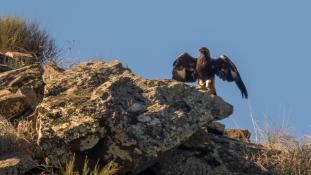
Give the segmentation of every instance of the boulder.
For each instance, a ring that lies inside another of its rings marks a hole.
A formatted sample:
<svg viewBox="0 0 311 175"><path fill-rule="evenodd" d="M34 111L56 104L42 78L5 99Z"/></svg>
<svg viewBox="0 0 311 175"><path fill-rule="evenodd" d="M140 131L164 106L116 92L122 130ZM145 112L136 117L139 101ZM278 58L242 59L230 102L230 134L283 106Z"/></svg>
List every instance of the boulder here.
<svg viewBox="0 0 311 175"><path fill-rule="evenodd" d="M234 108L219 97L201 92L186 84L171 80L149 80L136 76L129 70L123 67L121 63L117 61L106 63L99 61L92 61L75 65L67 70L63 70L54 65L45 65L43 79L45 84L43 101L38 105L32 118L35 123L37 135L37 144L41 147L47 163L51 165L64 164L69 158L75 154L78 160L83 160L86 156L90 159L95 161L99 159L104 163L113 160L119 164L120 173L136 174L151 166L162 156L175 149L188 139L202 127L213 121L222 119L229 116ZM171 161L180 161L176 159Z"/></svg>

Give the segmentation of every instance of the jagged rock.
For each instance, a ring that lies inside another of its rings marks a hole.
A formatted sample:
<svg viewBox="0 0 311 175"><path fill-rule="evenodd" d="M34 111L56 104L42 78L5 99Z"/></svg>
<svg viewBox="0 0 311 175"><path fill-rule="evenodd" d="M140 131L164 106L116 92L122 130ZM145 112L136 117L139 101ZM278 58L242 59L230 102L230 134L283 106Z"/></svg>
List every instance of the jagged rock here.
<svg viewBox="0 0 311 175"><path fill-rule="evenodd" d="M43 89L42 72L40 66L35 64L23 67L19 69L12 70L8 70L5 72L0 73L0 174L23 174L29 170L37 166L36 161L32 159L36 154L34 150L38 149L35 144L31 143L22 136L18 134L16 130L9 121L10 121L16 126L20 120L21 121L34 111L37 105L43 99Z"/></svg>
<svg viewBox="0 0 311 175"><path fill-rule="evenodd" d="M32 151L34 147L31 143L26 140L18 135L17 134L15 129L5 118L1 117L0 118L0 174L12 175L16 175L23 174L38 165L36 163L32 158L35 155Z"/></svg>
<svg viewBox="0 0 311 175"><path fill-rule="evenodd" d="M67 70L62 70L52 65L46 65L43 77L45 85L43 101L39 104L33 117L35 121L38 136L37 141L46 157L49 164L55 165L59 162L64 163L75 153L78 158L86 156L90 159L106 161L113 160L119 163L121 173L138 173L153 164L162 155L175 148L195 133L203 126L212 121L222 119L230 115L234 108L217 96L210 96L182 83L170 80L147 80L136 76L127 69L123 68L120 62L114 61L110 63L104 63L100 61L94 61L76 65Z"/></svg>
<svg viewBox="0 0 311 175"><path fill-rule="evenodd" d="M207 132L206 130L201 130L193 135L189 140L172 152L162 157L154 166L139 175L147 174L160 175L225 175L229 174L238 175L250 175L271 174L264 168L248 160L247 157L256 153L262 150L263 146L243 142L231 139L221 135Z"/></svg>
<svg viewBox="0 0 311 175"><path fill-rule="evenodd" d="M19 120L18 118L23 115L26 115L34 111L38 103L42 100L43 94L43 87L42 74L41 70L40 65L34 64L35 65L26 66L19 69L4 72L0 74L0 115L1 115L10 120L15 119Z"/></svg>
<svg viewBox="0 0 311 175"><path fill-rule="evenodd" d="M225 129L224 134L226 136L229 138L239 140L245 142L250 142L250 136L251 136L250 132L246 129L241 129L241 128L239 129Z"/></svg>

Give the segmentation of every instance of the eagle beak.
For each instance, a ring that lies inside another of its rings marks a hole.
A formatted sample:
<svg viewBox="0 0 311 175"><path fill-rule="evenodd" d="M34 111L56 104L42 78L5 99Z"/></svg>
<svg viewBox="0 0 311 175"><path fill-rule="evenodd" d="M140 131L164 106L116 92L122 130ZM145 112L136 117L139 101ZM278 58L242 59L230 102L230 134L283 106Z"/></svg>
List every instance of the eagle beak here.
<svg viewBox="0 0 311 175"><path fill-rule="evenodd" d="M223 54L221 54L220 57L221 59L225 59L225 55Z"/></svg>

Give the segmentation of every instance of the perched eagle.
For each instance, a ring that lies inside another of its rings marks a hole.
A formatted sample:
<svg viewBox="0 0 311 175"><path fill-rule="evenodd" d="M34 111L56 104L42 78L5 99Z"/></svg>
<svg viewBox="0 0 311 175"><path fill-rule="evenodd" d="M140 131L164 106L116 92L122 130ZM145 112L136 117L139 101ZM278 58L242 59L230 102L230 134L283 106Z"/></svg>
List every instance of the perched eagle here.
<svg viewBox="0 0 311 175"><path fill-rule="evenodd" d="M172 75L173 73L173 79L183 82L195 82L198 78L198 88L205 89L209 92L208 93L216 95L215 83L214 82L215 75L216 75L223 80L231 82L234 81L240 90L243 98L247 98L248 96L247 90L244 84L236 67L233 63L228 57L224 55L220 55L218 59L211 58L210 53L208 49L204 47L199 49L199 55L197 59L192 57L187 53L183 53L174 61Z"/></svg>

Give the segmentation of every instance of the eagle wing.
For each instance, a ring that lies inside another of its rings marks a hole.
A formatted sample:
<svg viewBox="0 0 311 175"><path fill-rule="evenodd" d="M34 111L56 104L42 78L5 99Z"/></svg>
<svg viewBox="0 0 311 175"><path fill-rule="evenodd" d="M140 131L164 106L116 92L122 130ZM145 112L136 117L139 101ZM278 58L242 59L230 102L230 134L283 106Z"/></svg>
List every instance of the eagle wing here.
<svg viewBox="0 0 311 175"><path fill-rule="evenodd" d="M173 64L173 69L172 73L173 77L171 77L175 80L183 82L195 82L197 78L196 73L196 58L194 58L187 53L182 53L181 55L177 57Z"/></svg>
<svg viewBox="0 0 311 175"><path fill-rule="evenodd" d="M224 55L220 55L220 56L218 59L214 60L214 63L213 68L216 75L223 80L231 82L234 81L240 90L243 98L248 98L248 93L246 88L236 67L232 61L226 56Z"/></svg>

